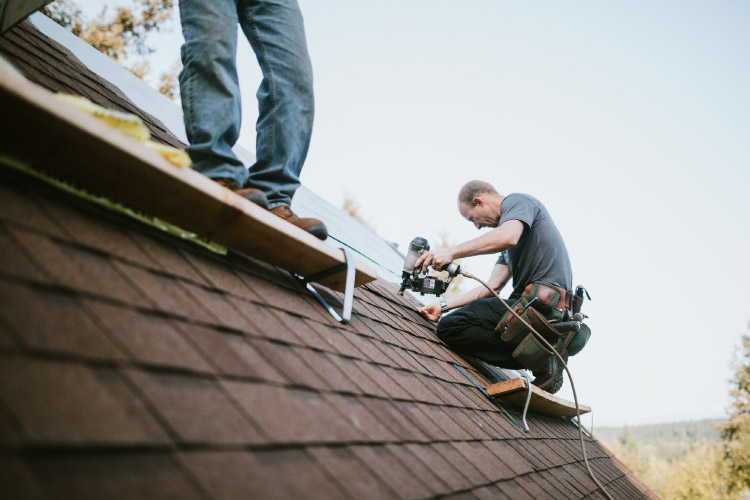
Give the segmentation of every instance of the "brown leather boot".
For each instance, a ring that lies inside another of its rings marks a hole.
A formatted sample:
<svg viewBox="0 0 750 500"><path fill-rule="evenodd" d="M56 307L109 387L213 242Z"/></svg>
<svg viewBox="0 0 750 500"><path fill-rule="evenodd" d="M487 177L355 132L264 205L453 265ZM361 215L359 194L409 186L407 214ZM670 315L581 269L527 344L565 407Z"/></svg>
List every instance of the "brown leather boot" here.
<svg viewBox="0 0 750 500"><path fill-rule="evenodd" d="M304 230L315 236L321 240L325 240L328 236L327 229L323 222L314 218L301 218L295 215L287 205L280 205L270 210L270 212Z"/></svg>
<svg viewBox="0 0 750 500"><path fill-rule="evenodd" d="M237 182L232 179L220 178L215 178L213 180L224 187L233 191L237 194L243 197L265 209L268 209L268 202L265 193L261 190L253 188L242 188Z"/></svg>

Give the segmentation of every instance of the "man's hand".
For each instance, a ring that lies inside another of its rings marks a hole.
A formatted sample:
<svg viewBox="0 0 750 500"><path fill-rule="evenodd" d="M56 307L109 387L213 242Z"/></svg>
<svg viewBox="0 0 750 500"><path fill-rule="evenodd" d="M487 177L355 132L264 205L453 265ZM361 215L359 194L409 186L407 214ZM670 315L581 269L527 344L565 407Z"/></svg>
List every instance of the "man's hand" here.
<svg viewBox="0 0 750 500"><path fill-rule="evenodd" d="M424 307L416 309L420 315L429 320L435 322L440 318L442 314L442 310L440 305L437 301Z"/></svg>
<svg viewBox="0 0 750 500"><path fill-rule="evenodd" d="M415 268L422 266L422 274L426 274L429 266L438 271L442 270L443 267L454 261L453 253L451 248L444 248L431 251L427 251L422 254L416 262Z"/></svg>

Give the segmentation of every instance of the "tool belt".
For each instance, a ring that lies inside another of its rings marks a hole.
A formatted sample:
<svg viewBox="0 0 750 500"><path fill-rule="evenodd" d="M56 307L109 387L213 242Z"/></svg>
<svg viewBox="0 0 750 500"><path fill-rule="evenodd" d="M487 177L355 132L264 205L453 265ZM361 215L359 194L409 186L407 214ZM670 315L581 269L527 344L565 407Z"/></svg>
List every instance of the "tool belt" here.
<svg viewBox="0 0 750 500"><path fill-rule="evenodd" d="M570 356L575 355L584 347L590 336L590 330L587 325L580 323L580 329L560 332L551 325L571 318L571 298L573 294L556 285L543 282L535 282L528 285L520 299L513 304L512 309L531 326L561 354L567 349ZM502 316L494 330L500 334L501 340L514 348L512 355L521 365L530 370L537 370L543 367L553 354L515 315L508 311Z"/></svg>

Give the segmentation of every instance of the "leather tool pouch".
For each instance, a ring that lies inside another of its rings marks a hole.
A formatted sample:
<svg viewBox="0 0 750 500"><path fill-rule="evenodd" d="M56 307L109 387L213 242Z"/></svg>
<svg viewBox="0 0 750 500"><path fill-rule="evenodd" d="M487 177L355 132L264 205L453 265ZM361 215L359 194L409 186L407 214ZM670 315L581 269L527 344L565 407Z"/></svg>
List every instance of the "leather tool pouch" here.
<svg viewBox="0 0 750 500"><path fill-rule="evenodd" d="M539 311L549 320L562 320L565 308L567 295L566 291L562 288L553 284L542 282L535 282L528 285L525 289L523 294L526 299L527 303L531 303L531 306Z"/></svg>
<svg viewBox="0 0 750 500"><path fill-rule="evenodd" d="M533 370L540 369L553 353L530 331L530 329L512 313L507 313L495 329L501 336L501 340L516 348L511 355L526 368ZM514 310L530 325L554 346L562 335L552 328L539 311L529 306L524 311L523 306L526 301L522 299L514 305Z"/></svg>
<svg viewBox="0 0 750 500"><path fill-rule="evenodd" d="M543 367L552 354L532 333L526 336L512 353L512 357L518 361L524 367L531 370L536 370Z"/></svg>
<svg viewBox="0 0 750 500"><path fill-rule="evenodd" d="M527 327L514 315L511 313L506 313L505 317L499 322L496 331L501 334L501 340L511 344L514 346L518 345L523 338L529 331ZM522 307L515 306L514 309L521 317L524 321L529 322L530 310L528 308L525 312Z"/></svg>
<svg viewBox="0 0 750 500"><path fill-rule="evenodd" d="M536 370L542 367L553 354L531 331L527 329L527 334L521 341L513 352L512 355L519 363L531 370ZM553 328L552 328L542 315L532 307L528 307L527 311L529 318L529 324L548 342L553 346L557 345L558 340L562 336Z"/></svg>
<svg viewBox="0 0 750 500"><path fill-rule="evenodd" d="M565 314L565 308L569 306L570 293L555 285L542 282L536 282L527 286L521 298L511 308L538 332L554 347L559 346L558 341L563 338L563 349L567 348L569 356L576 355L586 344L591 334L589 327L582 323L579 332L559 332L550 325L547 320L562 320ZM502 341L513 347L512 357L527 369L536 370L543 367L553 353L511 312L506 312L495 328Z"/></svg>

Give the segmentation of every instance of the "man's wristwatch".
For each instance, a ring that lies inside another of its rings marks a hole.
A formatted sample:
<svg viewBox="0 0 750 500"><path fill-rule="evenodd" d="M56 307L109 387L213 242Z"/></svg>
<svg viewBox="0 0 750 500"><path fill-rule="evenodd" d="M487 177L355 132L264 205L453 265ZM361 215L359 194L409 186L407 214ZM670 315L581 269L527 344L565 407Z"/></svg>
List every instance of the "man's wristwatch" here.
<svg viewBox="0 0 750 500"><path fill-rule="evenodd" d="M441 297L439 303L440 304L442 313L445 313L449 311L449 309L447 305L445 297Z"/></svg>

